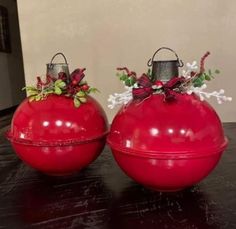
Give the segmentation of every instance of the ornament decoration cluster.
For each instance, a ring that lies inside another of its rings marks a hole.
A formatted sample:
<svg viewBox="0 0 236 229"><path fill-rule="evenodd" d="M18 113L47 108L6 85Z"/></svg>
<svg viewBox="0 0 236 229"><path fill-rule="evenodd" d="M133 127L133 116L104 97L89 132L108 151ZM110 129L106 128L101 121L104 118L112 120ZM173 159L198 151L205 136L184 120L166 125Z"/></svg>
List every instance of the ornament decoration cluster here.
<svg viewBox="0 0 236 229"><path fill-rule="evenodd" d="M77 109L81 104L86 103L87 99L85 98L91 93L98 92L98 89L89 86L86 81L82 80L85 76L84 72L86 69L84 68L80 69L78 68L73 71L68 78L66 74L63 72L58 73L58 78L50 77L52 76L47 75L46 78L45 82L42 81L41 77L37 77L37 82L36 86L27 86L22 89L26 91L30 102L33 101L39 101L47 98L48 95L52 94L56 94L56 95L69 97L73 99L74 105Z"/></svg>
<svg viewBox="0 0 236 229"><path fill-rule="evenodd" d="M220 89L219 91L209 92L204 91L207 87L206 82L214 79L216 75L221 72L217 69L213 71L211 69L207 70L205 68L205 62L206 58L211 54L207 51L200 61L200 67L197 66L197 62L195 61L186 64L186 70L183 70L182 75L174 77L165 83L161 82L163 81L153 79L153 77L150 68L147 73L143 73L138 79L136 72L132 71L125 67L117 68L118 72L117 75L122 82L124 83L126 91L122 93L115 93L109 96L108 101L109 102L108 106L111 110L118 105L126 104L133 99L139 99L143 100L153 94L164 94L164 101L169 102L174 101L176 93L185 93L189 94L189 95L193 93L199 96L200 100L204 100L206 98L215 97L218 103L220 104L225 101L230 101L233 99L224 95L224 90Z"/></svg>

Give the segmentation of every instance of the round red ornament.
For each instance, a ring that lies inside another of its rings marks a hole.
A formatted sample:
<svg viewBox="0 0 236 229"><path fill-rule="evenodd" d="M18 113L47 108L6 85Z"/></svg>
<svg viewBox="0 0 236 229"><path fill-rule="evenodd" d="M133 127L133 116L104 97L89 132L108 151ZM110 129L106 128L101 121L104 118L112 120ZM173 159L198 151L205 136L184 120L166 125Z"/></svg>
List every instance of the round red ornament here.
<svg viewBox="0 0 236 229"><path fill-rule="evenodd" d="M198 97L194 95L186 95L176 94L176 101L171 103L163 102L164 95L152 95L144 101L133 101L127 105L121 108L112 123L110 133L108 137L108 143L112 149L113 154L117 162L126 174L138 182L152 189L163 191L176 191L196 184L209 174L218 162L227 145L227 140L224 136L223 129L219 118L213 108L206 102L200 101Z"/></svg>
<svg viewBox="0 0 236 229"><path fill-rule="evenodd" d="M105 139L107 132L107 121L106 116L102 108L92 97L88 97L86 102L78 108L75 107L72 99L64 96L51 95L45 100L29 102L28 98L23 101L21 105L17 109L12 120L11 129L8 134L8 137L11 141L13 147L20 158L34 168L51 175L66 175L80 170L95 160L102 150L105 144Z"/></svg>
<svg viewBox="0 0 236 229"><path fill-rule="evenodd" d="M217 164L220 159L223 152L226 148L228 142L225 136L220 119L214 109L205 101L201 101L198 96L193 93L189 94L179 91L186 81L181 77L177 78L172 76L178 76L178 68L182 64L177 55L177 60L165 61L154 61L153 58L160 49L154 54L152 61L152 75L163 82L163 89L153 89L154 93L145 94L146 88L153 88L150 84L151 80L146 76L142 75L136 83L139 86L140 94L134 93L137 88L133 88L133 98L128 104L123 105L113 120L107 140L112 150L114 157L118 164L125 173L136 181L151 189L162 191L177 191L191 186L199 182L209 174ZM156 80L155 78L152 85L156 85Z"/></svg>
<svg viewBox="0 0 236 229"><path fill-rule="evenodd" d="M30 166L47 174L54 175L67 175L78 171L90 164L102 151L104 147L108 130L108 126L106 114L100 105L95 99L88 95L82 99L79 97L82 101L79 107L75 106L74 99L64 94L59 95L51 94L38 101L30 101L30 98L26 98L19 106L14 114L11 125L11 129L8 131L7 136L16 152L19 157ZM53 79L53 76L48 75Z"/></svg>

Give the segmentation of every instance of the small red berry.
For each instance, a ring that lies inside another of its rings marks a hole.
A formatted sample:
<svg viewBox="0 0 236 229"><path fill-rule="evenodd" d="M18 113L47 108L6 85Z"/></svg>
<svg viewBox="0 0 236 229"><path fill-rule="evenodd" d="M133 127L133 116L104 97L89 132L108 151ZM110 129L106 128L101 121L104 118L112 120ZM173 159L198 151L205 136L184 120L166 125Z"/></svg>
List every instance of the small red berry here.
<svg viewBox="0 0 236 229"><path fill-rule="evenodd" d="M81 87L80 86L76 86L75 90L76 88L76 91L80 91L81 89Z"/></svg>
<svg viewBox="0 0 236 229"><path fill-rule="evenodd" d="M77 80L73 80L72 83L73 85L77 85L78 81L77 83Z"/></svg>
<svg viewBox="0 0 236 229"><path fill-rule="evenodd" d="M196 75L196 72L193 71L192 70L190 74L192 78L194 76Z"/></svg>
<svg viewBox="0 0 236 229"><path fill-rule="evenodd" d="M163 87L163 82L159 80L157 80L154 82L154 86L155 85L158 87Z"/></svg>
<svg viewBox="0 0 236 229"><path fill-rule="evenodd" d="M85 83L82 87L82 90L87 91L89 88L90 87L86 84Z"/></svg>

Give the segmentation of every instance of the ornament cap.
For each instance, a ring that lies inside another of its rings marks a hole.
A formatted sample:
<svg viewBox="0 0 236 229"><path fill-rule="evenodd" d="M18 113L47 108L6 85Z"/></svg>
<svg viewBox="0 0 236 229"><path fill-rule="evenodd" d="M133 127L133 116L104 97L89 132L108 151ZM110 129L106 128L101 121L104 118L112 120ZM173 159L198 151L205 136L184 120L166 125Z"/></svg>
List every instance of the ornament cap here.
<svg viewBox="0 0 236 229"><path fill-rule="evenodd" d="M56 79L58 78L58 74L62 72L66 74L67 79L69 80L70 72L69 74L69 69L68 65L67 60L64 54L59 52L60 53L56 53L52 58L50 62L51 63L46 64L47 67L46 74L51 77ZM57 55L61 55L63 58L65 62L63 63L53 63L53 59L54 60L56 56L59 56Z"/></svg>
<svg viewBox="0 0 236 229"><path fill-rule="evenodd" d="M178 69L178 68L183 66L184 65L182 61L183 60L180 60L176 52L173 50L167 47L161 47L156 51L151 59L150 58L147 65L150 66L152 66L152 78L155 80L161 80L162 82L166 82L173 78L174 77L178 77L179 74ZM176 57L176 60L154 60L155 57L157 53L164 49L168 50L174 53Z"/></svg>

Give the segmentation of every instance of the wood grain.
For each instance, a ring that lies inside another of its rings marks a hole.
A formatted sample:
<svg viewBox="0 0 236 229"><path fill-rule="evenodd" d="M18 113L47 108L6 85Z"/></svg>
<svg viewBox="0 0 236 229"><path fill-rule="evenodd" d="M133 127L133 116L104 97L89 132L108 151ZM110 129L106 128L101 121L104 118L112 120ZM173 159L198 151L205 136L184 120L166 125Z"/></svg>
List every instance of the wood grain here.
<svg viewBox="0 0 236 229"><path fill-rule="evenodd" d="M72 228L110 228L114 229L133 228L137 229L142 228L148 229L153 228L164 229L168 228L179 229L207 229L236 228L236 154L236 123L230 123L224 124L225 131L230 141L229 146L217 167L206 179L199 184L189 189L175 193L163 193L151 191L134 182L123 173L116 164L109 149L105 148L101 156L90 166L74 176L68 177L49 177L30 168L18 159L8 141L3 137L3 133L8 127L11 116L1 120L0 143L0 229L5 228L15 229L28 228L53 228L57 229Z"/></svg>

